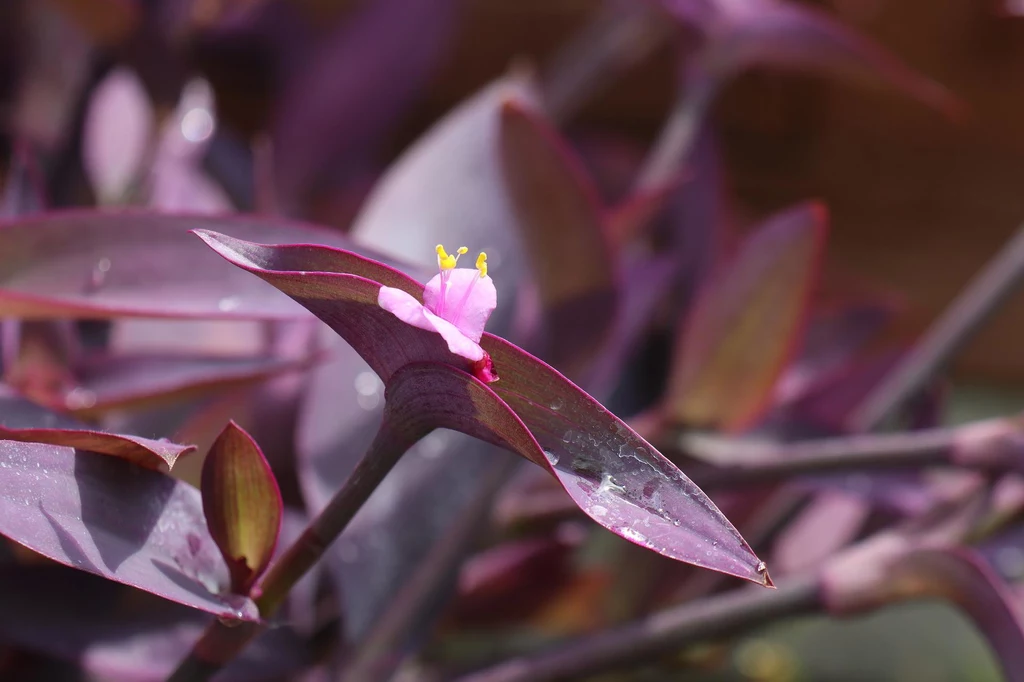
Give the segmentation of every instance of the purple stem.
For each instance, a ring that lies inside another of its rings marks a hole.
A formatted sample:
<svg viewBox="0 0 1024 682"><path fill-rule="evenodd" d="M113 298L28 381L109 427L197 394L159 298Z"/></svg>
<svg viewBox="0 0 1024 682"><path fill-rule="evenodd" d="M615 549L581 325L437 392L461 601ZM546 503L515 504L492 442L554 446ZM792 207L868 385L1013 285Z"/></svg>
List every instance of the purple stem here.
<svg viewBox="0 0 1024 682"><path fill-rule="evenodd" d="M686 644L743 633L779 619L816 612L821 609L818 584L814 579L797 578L773 590L743 589L662 611L626 625L576 640L545 653L512 659L487 669L458 678L455 682L546 682L552 680L575 679L594 673L606 673L611 670L649 661L678 650Z"/></svg>
<svg viewBox="0 0 1024 682"><path fill-rule="evenodd" d="M1018 286L1024 274L1024 226L1021 226L1005 246L962 291L901 362L867 397L850 418L849 423L852 430L864 432L878 428L886 418L913 396L923 385L945 366L955 352L960 349Z"/></svg>
<svg viewBox="0 0 1024 682"><path fill-rule="evenodd" d="M861 434L786 444L735 441L725 438L690 435L680 439L680 451L699 460L715 463L702 468L688 468L688 476L704 489L730 488L785 480L800 475L877 470L913 470L931 466L956 467L978 471L999 473L1022 470L1024 460L1006 439L1016 431L1011 420L992 420L964 426L885 434Z"/></svg>
<svg viewBox="0 0 1024 682"><path fill-rule="evenodd" d="M541 87L549 115L555 121L563 121L573 116L587 102L624 72L651 54L672 36L675 26L650 8L632 0L611 0L595 13L594 17L578 31L558 53L546 71Z"/></svg>
<svg viewBox="0 0 1024 682"><path fill-rule="evenodd" d="M301 535L270 568L258 586L261 593L254 600L264 621L270 618L285 600L289 591L302 576L321 559L330 545L340 534L404 453L430 430L419 424L407 424L402 418L385 408L384 418L373 443L347 480L326 506ZM243 650L247 644L265 628L263 624L218 621L211 623L187 657L169 677L167 682L201 682L209 679Z"/></svg>

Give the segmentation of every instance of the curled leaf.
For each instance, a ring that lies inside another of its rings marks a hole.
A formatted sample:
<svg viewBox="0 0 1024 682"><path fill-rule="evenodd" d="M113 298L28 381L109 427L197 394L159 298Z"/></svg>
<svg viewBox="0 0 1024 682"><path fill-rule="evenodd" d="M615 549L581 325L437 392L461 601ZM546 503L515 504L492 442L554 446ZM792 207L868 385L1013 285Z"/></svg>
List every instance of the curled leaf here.
<svg viewBox="0 0 1024 682"><path fill-rule="evenodd" d="M226 426L211 448L204 463L201 484L203 507L208 527L230 570L233 593L246 595L269 564L274 552L281 524L283 506L280 491L271 469L258 446L245 432L232 422Z"/></svg>
<svg viewBox="0 0 1024 682"><path fill-rule="evenodd" d="M180 445L164 440L153 440L136 436L109 433L90 428L69 417L61 416L33 403L11 395L0 395L0 440L57 445L117 457L150 469L172 468L179 456L195 451L195 447L191 445Z"/></svg>

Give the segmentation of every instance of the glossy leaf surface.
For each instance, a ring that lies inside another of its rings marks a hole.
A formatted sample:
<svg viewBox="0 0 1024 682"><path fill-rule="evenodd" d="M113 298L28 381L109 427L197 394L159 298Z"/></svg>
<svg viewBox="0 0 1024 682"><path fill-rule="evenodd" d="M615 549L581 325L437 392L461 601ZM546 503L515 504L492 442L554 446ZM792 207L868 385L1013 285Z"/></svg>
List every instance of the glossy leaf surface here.
<svg viewBox="0 0 1024 682"><path fill-rule="evenodd" d="M422 285L390 268L339 250L298 246L267 247L204 232L200 236L229 261L273 283L314 312L352 345L388 386L394 374L411 363L433 362L438 370L421 382L416 405L437 412L436 427L453 428L508 448L555 474L584 511L596 521L632 541L672 557L760 582L768 581L764 568L722 514L685 475L601 405L546 364L500 338L485 334L481 344L493 359L500 378L492 391L477 382L466 383L460 369L468 369L466 361L450 354L440 337L405 324L376 306L377 282L341 272L356 268L420 297ZM440 381L452 381L449 395L442 395Z"/></svg>
<svg viewBox="0 0 1024 682"><path fill-rule="evenodd" d="M144 469L121 459L50 445L0 441L0 534L58 562L151 592L170 600L220 616L253 620L259 618L254 604L245 598L220 596L228 584L228 572L214 542L207 531L198 490L156 471Z"/></svg>
<svg viewBox="0 0 1024 682"><path fill-rule="evenodd" d="M192 452L196 447L189 445L180 445L163 440L154 440L128 435L109 433L91 428L69 417L61 416L33 403L12 395L0 395L0 440L47 444L103 454L123 459L150 469L171 468L179 456Z"/></svg>
<svg viewBox="0 0 1024 682"><path fill-rule="evenodd" d="M282 220L242 217L220 217L162 214L144 211L85 211L53 212L0 224L0 315L34 318L71 317L106 318L125 316L219 318L284 319L305 315L300 308L276 291L224 265L187 231L200 228L214 229L243 237L272 242L306 242L351 247L347 239L336 233Z"/></svg>
<svg viewBox="0 0 1024 682"><path fill-rule="evenodd" d="M253 585L269 564L275 548L281 524L283 506L280 491L272 471L259 447L251 437L232 422L226 426L211 448L204 462L201 487L204 513L210 533L220 549L231 575L233 591L237 594L248 594Z"/></svg>

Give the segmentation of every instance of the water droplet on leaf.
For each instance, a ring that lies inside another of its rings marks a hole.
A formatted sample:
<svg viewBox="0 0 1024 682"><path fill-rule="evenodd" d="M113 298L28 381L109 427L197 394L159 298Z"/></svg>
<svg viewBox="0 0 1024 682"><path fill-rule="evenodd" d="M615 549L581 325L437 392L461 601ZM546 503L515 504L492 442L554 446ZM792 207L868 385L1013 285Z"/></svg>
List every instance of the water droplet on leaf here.
<svg viewBox="0 0 1024 682"><path fill-rule="evenodd" d="M241 304L240 298L236 296L229 296L220 299L218 303L218 309L223 312L228 312L233 311L239 308Z"/></svg>

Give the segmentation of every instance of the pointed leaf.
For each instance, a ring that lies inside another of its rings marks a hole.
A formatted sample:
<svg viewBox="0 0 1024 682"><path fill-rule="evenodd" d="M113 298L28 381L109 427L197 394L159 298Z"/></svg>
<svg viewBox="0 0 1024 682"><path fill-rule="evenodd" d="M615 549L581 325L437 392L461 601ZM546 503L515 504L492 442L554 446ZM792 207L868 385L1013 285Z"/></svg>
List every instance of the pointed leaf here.
<svg viewBox="0 0 1024 682"><path fill-rule="evenodd" d="M102 576L215 615L246 620L258 620L258 613L252 601L238 596L224 596L228 582L228 571L206 528L198 490L161 473L144 469L121 459L52 445L0 441L0 534L62 564Z"/></svg>
<svg viewBox="0 0 1024 682"><path fill-rule="evenodd" d="M617 277L598 196L580 161L559 137L557 131L537 114L510 99L502 105L500 143L504 176L509 188L528 259L539 290L544 311L545 356L555 365L565 367L581 362L602 343L613 322L617 297Z"/></svg>
<svg viewBox="0 0 1024 682"><path fill-rule="evenodd" d="M233 592L246 595L269 564L275 548L280 528L283 506L279 488L272 472L258 445L232 421L226 427L210 449L203 466L201 487L204 512L210 532L222 554L231 574Z"/></svg>
<svg viewBox="0 0 1024 682"><path fill-rule="evenodd" d="M741 430L759 417L768 406L776 380L798 346L809 301L816 279L825 233L825 212L818 204L805 204L774 217L745 241L735 258L706 282L684 328L681 345L677 350L666 406L671 418L688 425L714 426L729 431Z"/></svg>
<svg viewBox="0 0 1024 682"><path fill-rule="evenodd" d="M0 395L0 440L56 445L118 457L150 469L172 468L179 456L195 451L195 447L191 445L180 445L163 440L157 441L135 436L108 433L90 428L69 417L60 416L42 407L10 394Z"/></svg>
<svg viewBox="0 0 1024 682"><path fill-rule="evenodd" d="M511 450L552 473L584 512L599 524L634 543L672 558L770 586L770 581L763 565L720 511L684 474L593 400L547 366L493 336L488 341L507 369L501 396L470 375L443 363L413 363L398 370L388 382L388 406L439 427L456 430ZM542 406L531 401L544 398L553 401Z"/></svg>
<svg viewBox="0 0 1024 682"><path fill-rule="evenodd" d="M348 240L338 233L281 220L246 217L220 217L160 214L147 211L84 211L53 212L0 224L0 315L33 318L73 317L106 318L125 316L256 319L286 319L306 315L302 309L271 288L223 264L187 231L198 228L214 229L247 238L275 242L318 243L352 248Z"/></svg>
<svg viewBox="0 0 1024 682"><path fill-rule="evenodd" d="M763 567L723 515L684 474L600 404L552 368L504 340L485 333L480 345L492 356L500 378L491 391L478 382L466 382L459 369L470 370L469 362L451 354L439 336L402 323L377 305L378 282L342 272L357 271L421 298L423 285L390 268L349 253L323 247L258 245L203 231L197 234L229 261L278 286L326 322L354 348L389 387L394 374L412 363L432 362L446 371L416 381L425 394L409 393L419 409L436 411L434 427L453 428L517 452L557 476L583 510L599 523L642 545L672 557L762 583L769 581ZM454 404L431 402L430 393L440 394L443 390L429 381L451 381L456 377L448 399L463 398ZM561 463L554 467L544 453Z"/></svg>

